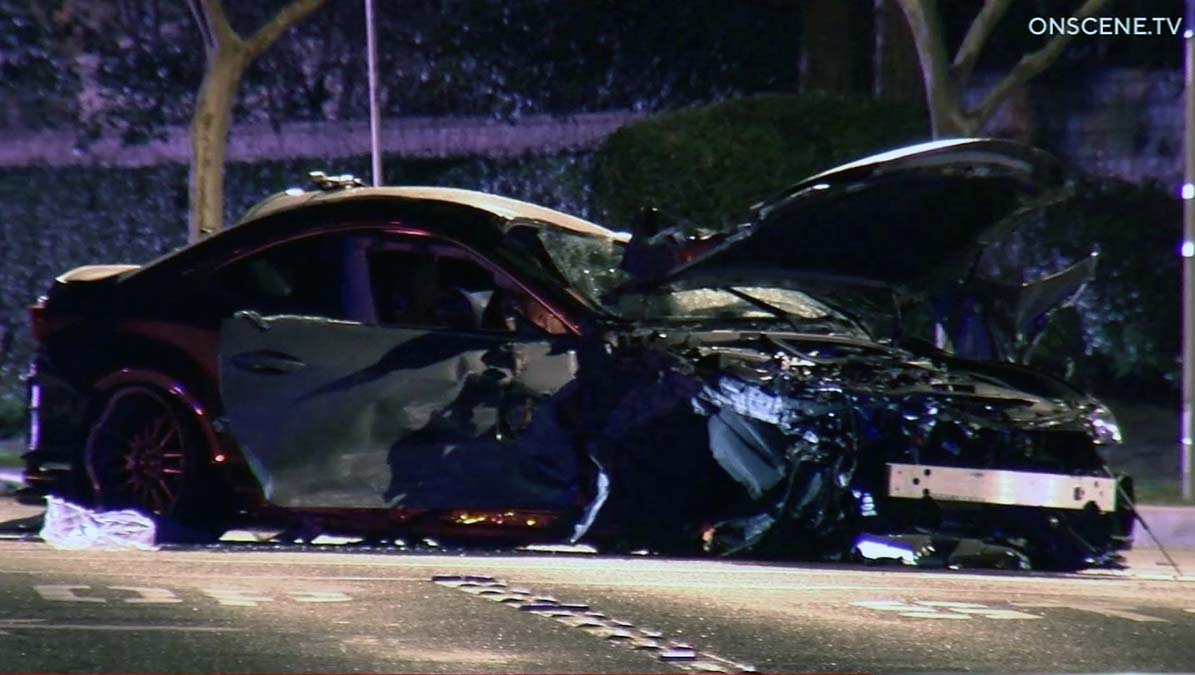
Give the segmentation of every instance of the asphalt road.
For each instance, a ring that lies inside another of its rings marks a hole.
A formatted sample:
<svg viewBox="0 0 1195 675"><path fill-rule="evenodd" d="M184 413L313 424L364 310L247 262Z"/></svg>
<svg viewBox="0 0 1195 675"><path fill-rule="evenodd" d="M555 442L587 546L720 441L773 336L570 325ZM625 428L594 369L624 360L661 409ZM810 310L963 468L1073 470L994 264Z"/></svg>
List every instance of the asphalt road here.
<svg viewBox="0 0 1195 675"><path fill-rule="evenodd" d="M832 671L838 672L981 671L1028 672L1194 671L1195 662L1195 551L1178 552L1185 577L1162 565L1157 551L1134 552L1127 572L1069 575L978 573L878 568L536 554L434 554L422 552L347 552L344 547L304 550L232 544L221 548L147 552L57 551L35 540L0 539L0 672L537 672ZM0 504L0 520L15 514L11 506Z"/></svg>

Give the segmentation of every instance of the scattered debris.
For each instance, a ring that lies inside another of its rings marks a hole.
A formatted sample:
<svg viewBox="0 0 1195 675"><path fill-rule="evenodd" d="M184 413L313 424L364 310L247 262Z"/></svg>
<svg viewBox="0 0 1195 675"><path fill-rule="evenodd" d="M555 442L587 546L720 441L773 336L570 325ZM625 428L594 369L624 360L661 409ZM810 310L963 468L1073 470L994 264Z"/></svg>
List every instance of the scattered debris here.
<svg viewBox="0 0 1195 675"><path fill-rule="evenodd" d="M155 522L137 511L127 510L96 512L51 496L46 498L47 508L40 535L45 542L58 549L73 550L87 549L96 550L157 550Z"/></svg>

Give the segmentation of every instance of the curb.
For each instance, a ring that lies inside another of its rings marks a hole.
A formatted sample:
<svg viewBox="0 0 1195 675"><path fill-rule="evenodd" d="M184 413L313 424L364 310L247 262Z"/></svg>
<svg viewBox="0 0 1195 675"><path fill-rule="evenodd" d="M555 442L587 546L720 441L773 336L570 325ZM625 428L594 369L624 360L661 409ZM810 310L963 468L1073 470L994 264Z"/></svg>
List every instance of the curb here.
<svg viewBox="0 0 1195 675"><path fill-rule="evenodd" d="M0 469L0 496L14 493L24 486L22 470L16 468L8 469Z"/></svg>

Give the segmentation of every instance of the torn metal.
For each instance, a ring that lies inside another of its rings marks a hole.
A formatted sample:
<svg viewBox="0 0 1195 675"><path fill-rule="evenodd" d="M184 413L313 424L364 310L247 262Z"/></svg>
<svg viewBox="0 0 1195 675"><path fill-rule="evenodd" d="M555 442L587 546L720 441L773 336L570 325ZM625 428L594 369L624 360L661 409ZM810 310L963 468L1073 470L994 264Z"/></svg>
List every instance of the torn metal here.
<svg viewBox="0 0 1195 675"><path fill-rule="evenodd" d="M699 541L706 553L851 559L859 534L931 533L941 538L970 539L1015 550L1036 566L1066 568L1106 562L1128 535L1127 506L1116 498L1122 484L1107 474L1093 439L1103 406L1074 391L1070 400L1054 398L1056 382L1015 366L1001 366L1017 376L1015 387L980 365L968 372L953 357L914 353L843 337L774 333L647 331L622 338L598 367L604 376L579 382L590 389L587 410L603 424L588 440L589 450L602 466L611 467L610 509L615 520L633 517L634 542L661 550L680 550ZM675 523L701 521L697 539ZM979 565L985 555L967 559Z"/></svg>

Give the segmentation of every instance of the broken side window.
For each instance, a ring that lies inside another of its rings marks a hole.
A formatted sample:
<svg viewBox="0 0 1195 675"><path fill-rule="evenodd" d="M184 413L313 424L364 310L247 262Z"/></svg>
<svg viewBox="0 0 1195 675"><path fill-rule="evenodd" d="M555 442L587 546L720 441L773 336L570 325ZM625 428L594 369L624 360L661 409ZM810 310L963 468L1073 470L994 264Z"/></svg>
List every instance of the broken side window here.
<svg viewBox="0 0 1195 675"><path fill-rule="evenodd" d="M506 275L482 264L465 251L446 243L407 242L396 238L373 247L368 253L369 275L377 320L384 325L411 325L425 327L538 334L563 334L568 330L551 312Z"/></svg>
<svg viewBox="0 0 1195 675"><path fill-rule="evenodd" d="M211 285L227 313L243 310L252 310L264 315L289 315L312 316L364 322L372 320L368 284L360 282L364 272L362 243L367 239L361 235L346 233L316 235L278 244L237 259L214 272Z"/></svg>

